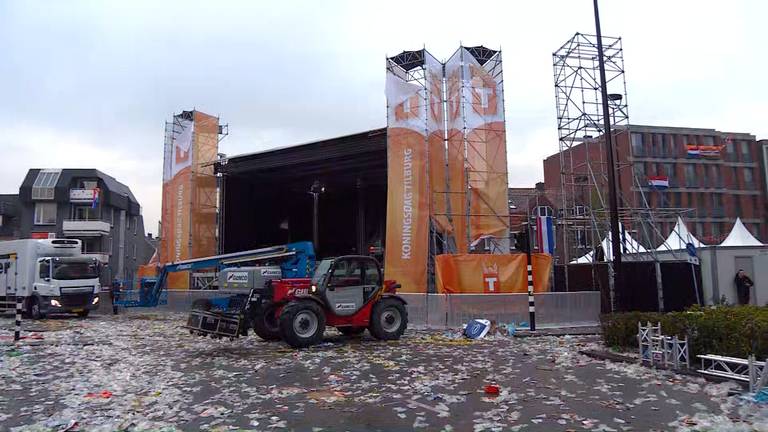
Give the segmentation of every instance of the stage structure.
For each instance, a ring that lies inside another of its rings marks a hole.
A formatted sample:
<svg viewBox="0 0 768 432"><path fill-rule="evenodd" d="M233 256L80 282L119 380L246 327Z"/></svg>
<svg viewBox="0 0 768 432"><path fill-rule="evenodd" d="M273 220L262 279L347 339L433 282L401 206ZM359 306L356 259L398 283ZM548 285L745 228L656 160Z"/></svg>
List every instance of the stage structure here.
<svg viewBox="0 0 768 432"><path fill-rule="evenodd" d="M562 264L566 265L578 256L573 255L580 245L597 248L610 231L607 196L608 186L607 164L605 157L604 121L601 96L602 88L599 71L599 53L596 36L577 33L553 54L553 62L559 141L561 184L556 194L561 201L561 208L557 218L557 239L564 258ZM660 232L655 221L660 218L675 218L685 213L688 209L650 209L646 195L649 190L646 177L640 178L627 163L617 165L616 172L620 224L651 251L640 255L641 259L658 261L654 246L663 242L666 236ZM619 141L629 142L628 131L629 119L622 43L621 38L603 36L602 41L610 114L611 132L615 150ZM628 254L637 254L644 251L632 249L638 242L628 242L622 230L622 251ZM622 194L621 182L632 182L633 197ZM615 301L611 285L611 303ZM610 253L601 250L597 255ZM611 260L607 261L612 274Z"/></svg>
<svg viewBox="0 0 768 432"><path fill-rule="evenodd" d="M387 59L386 89L388 109L388 200L386 264L387 277L401 281L404 288L413 292L435 292L435 256L442 254L491 253L509 254L509 213L507 195L507 165L505 136L501 52L479 46L461 47L444 65L426 50L408 51Z"/></svg>
<svg viewBox="0 0 768 432"><path fill-rule="evenodd" d="M173 120L166 123L165 135L163 179L163 191L159 256L159 264L217 254L217 213L218 205L217 182L213 169L213 164L217 159L219 142L227 133L227 126L219 124L219 118L194 110L174 115ZM183 271L169 276L169 288L189 289L189 275Z"/></svg>

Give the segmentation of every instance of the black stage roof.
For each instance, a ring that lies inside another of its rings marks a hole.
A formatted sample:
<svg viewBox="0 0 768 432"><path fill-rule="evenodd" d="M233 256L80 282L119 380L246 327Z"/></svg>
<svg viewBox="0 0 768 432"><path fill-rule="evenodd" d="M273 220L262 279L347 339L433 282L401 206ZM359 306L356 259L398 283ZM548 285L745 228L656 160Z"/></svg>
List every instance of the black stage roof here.
<svg viewBox="0 0 768 432"><path fill-rule="evenodd" d="M303 178L323 177L326 182L345 182L360 179L370 184L386 182L386 128L381 128L345 136L301 144L264 151L233 156L223 159L215 164L215 171L226 176L246 176L253 180L266 180L270 182L293 181Z"/></svg>

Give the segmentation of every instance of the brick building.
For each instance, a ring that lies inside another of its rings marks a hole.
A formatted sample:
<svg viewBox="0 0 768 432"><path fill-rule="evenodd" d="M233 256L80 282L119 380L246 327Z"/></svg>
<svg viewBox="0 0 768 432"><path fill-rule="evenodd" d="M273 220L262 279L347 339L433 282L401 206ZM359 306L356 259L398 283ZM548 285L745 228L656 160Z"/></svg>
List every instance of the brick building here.
<svg viewBox="0 0 768 432"><path fill-rule="evenodd" d="M536 241L536 227L533 218L536 216L555 216L558 207L556 201L556 197L546 191L543 183L537 183L534 188L508 188L508 194L510 221L510 236L512 240L511 246L513 249L522 250L517 243L520 234L526 232L528 223L532 224L530 233L531 237L532 247L534 252L539 250L539 246Z"/></svg>
<svg viewBox="0 0 768 432"><path fill-rule="evenodd" d="M757 142L754 135L746 133L730 133L709 129L631 125L619 133L615 145L619 170L618 180L622 206L643 207L646 200L650 208L664 208L681 209L692 233L707 244L720 243L730 231L737 217L741 218L748 229L761 241L768 242L767 205L766 162L768 158L765 148L766 141ZM573 158L575 167L590 162L595 171L595 161L603 161L601 145L586 146L582 143L571 148L566 157ZM545 190L556 191L561 190L561 175L560 154L554 154L543 160ZM568 181L577 202L589 206L594 200L587 181L581 191L578 187L579 177L588 175L585 167L583 173L574 168L573 178ZM674 217L657 219L657 226L664 235L670 232L675 223ZM649 176L667 179L669 187L662 190L649 186ZM708 151L697 154L699 147Z"/></svg>

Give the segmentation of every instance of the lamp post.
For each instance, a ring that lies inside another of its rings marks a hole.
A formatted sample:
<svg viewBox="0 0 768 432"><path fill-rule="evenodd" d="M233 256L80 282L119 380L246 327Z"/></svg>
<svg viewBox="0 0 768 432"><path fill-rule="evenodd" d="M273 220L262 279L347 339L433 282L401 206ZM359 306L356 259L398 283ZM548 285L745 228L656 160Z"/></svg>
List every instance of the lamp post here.
<svg viewBox="0 0 768 432"><path fill-rule="evenodd" d="M622 262L620 238L619 226L617 189L614 154L614 150L611 132L611 123L607 89L604 56L598 6L598 0L593 0L598 56L604 129L605 147L607 166L609 197L609 216L611 237L613 239L611 243L613 255L614 285L614 290L621 290L623 285Z"/></svg>
<svg viewBox="0 0 768 432"><path fill-rule="evenodd" d="M317 253L319 249L319 195L325 191L324 185L323 187L319 180L315 180L310 188L309 192L313 197L313 246L315 250L315 253Z"/></svg>

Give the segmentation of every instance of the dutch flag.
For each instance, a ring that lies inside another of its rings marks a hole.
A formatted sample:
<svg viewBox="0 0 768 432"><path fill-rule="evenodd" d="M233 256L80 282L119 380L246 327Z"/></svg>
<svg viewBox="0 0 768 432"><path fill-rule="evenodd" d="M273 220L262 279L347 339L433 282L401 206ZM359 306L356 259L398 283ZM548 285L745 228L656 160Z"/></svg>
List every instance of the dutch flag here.
<svg viewBox="0 0 768 432"><path fill-rule="evenodd" d="M687 156L690 158L699 158L701 153L698 145L687 145Z"/></svg>
<svg viewBox="0 0 768 432"><path fill-rule="evenodd" d="M669 181L668 177L664 176L648 176L648 183L650 187L657 189L667 189L669 186Z"/></svg>
<svg viewBox="0 0 768 432"><path fill-rule="evenodd" d="M553 220L551 216L538 216L536 221L537 227L537 236L540 252L552 255L554 251L554 238L555 240L553 225Z"/></svg>
<svg viewBox="0 0 768 432"><path fill-rule="evenodd" d="M94 188L93 191L91 209L96 209L97 208L99 203L100 189L98 188Z"/></svg>

